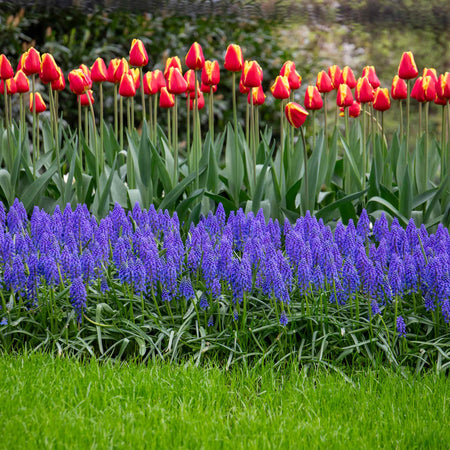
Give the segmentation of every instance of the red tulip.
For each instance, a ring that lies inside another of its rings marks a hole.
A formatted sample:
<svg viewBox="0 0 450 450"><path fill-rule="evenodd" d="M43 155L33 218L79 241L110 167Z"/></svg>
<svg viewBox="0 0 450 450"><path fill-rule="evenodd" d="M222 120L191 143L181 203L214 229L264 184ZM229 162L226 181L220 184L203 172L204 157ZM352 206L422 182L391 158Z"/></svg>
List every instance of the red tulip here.
<svg viewBox="0 0 450 450"><path fill-rule="evenodd" d="M174 94L169 93L166 87L162 87L160 93L160 97L159 106L162 108L171 108L174 106L175 102L175 98Z"/></svg>
<svg viewBox="0 0 450 450"><path fill-rule="evenodd" d="M425 68L424 67L422 76L423 78L426 76L431 76L435 84L436 84L438 80L437 73L435 68Z"/></svg>
<svg viewBox="0 0 450 450"><path fill-rule="evenodd" d="M136 91L135 82L132 74L130 70L123 75L119 85L119 94L123 97L134 97L136 93Z"/></svg>
<svg viewBox="0 0 450 450"><path fill-rule="evenodd" d="M242 51L240 46L236 44L230 44L226 50L224 66L226 70L233 72L238 72L242 71L244 65L244 61Z"/></svg>
<svg viewBox="0 0 450 450"><path fill-rule="evenodd" d="M159 69L154 70L156 71L151 72L147 72L144 76L144 93L147 95L152 95L156 94L160 92L161 88L166 86L166 81L162 73Z"/></svg>
<svg viewBox="0 0 450 450"><path fill-rule="evenodd" d="M239 90L241 94L249 94L247 93L251 90L249 89L251 88L244 86L242 76L241 77L239 84ZM243 76L243 71L242 74Z"/></svg>
<svg viewBox="0 0 450 450"><path fill-rule="evenodd" d="M120 83L120 78L118 79L114 76L117 71L121 61L119 58L115 58L110 60L107 70L107 81L116 84Z"/></svg>
<svg viewBox="0 0 450 450"><path fill-rule="evenodd" d="M342 70L340 80L340 84L344 84L348 85L352 90L356 85L356 80L354 74L352 70L349 66L345 66Z"/></svg>
<svg viewBox="0 0 450 450"><path fill-rule="evenodd" d="M323 106L323 100L317 87L315 86L308 86L305 93L304 102L305 108L308 110L318 110L322 108Z"/></svg>
<svg viewBox="0 0 450 450"><path fill-rule="evenodd" d="M205 106L205 101L204 96L202 92L201 91L198 95L197 99L198 103L198 110L200 110L204 108ZM191 111L194 109L195 101L195 96L193 97L190 96L189 103L189 107Z"/></svg>
<svg viewBox="0 0 450 450"><path fill-rule="evenodd" d="M59 74L58 67L52 55L48 53L44 53L41 58L41 66L39 75L42 82L46 84L56 80L59 78Z"/></svg>
<svg viewBox="0 0 450 450"><path fill-rule="evenodd" d="M438 79L438 81L436 85L436 91L438 96L446 99L450 99L450 74L449 72L445 72L445 74L441 74Z"/></svg>
<svg viewBox="0 0 450 450"><path fill-rule="evenodd" d="M331 81L333 88L337 90L340 84L341 74L341 70L338 65L333 65L328 68L328 74L331 80Z"/></svg>
<svg viewBox="0 0 450 450"><path fill-rule="evenodd" d="M409 52L404 52L401 58L398 69L398 74L400 78L405 79L412 79L418 76L418 70L412 52L408 51Z"/></svg>
<svg viewBox="0 0 450 450"><path fill-rule="evenodd" d="M178 68L181 73L182 71L182 69L181 62L178 56L173 56L175 57L169 57L166 61L166 63L164 73L164 77L167 78L171 67Z"/></svg>
<svg viewBox="0 0 450 450"><path fill-rule="evenodd" d="M17 91L19 93L25 93L29 91L30 87L29 80L28 78L22 70L17 70L16 75L15 74L14 79L16 83Z"/></svg>
<svg viewBox="0 0 450 450"><path fill-rule="evenodd" d="M80 95L92 87L92 80L80 69L75 69L70 72L68 76L71 91L75 94Z"/></svg>
<svg viewBox="0 0 450 450"><path fill-rule="evenodd" d="M40 93L35 93L34 102L33 101L33 95L34 94L30 93L29 100L29 106L30 112L33 112L33 103L35 104L34 108L35 108L36 113L41 113L45 111L46 110L46 106L44 102Z"/></svg>
<svg viewBox="0 0 450 450"><path fill-rule="evenodd" d="M362 77L363 77L367 76L370 83L374 90L380 86L380 82L377 76L374 66L366 66L365 68L364 66L362 73Z"/></svg>
<svg viewBox="0 0 450 450"><path fill-rule="evenodd" d="M260 66L257 61L246 61L244 65L244 69L242 75L242 79L243 85L250 88L254 87L258 87L261 83L263 79L263 72Z"/></svg>
<svg viewBox="0 0 450 450"><path fill-rule="evenodd" d="M187 84L187 91L191 92L195 92L195 87L197 83L198 86L198 82L196 79L196 73L194 70L190 69L184 73L184 78Z"/></svg>
<svg viewBox="0 0 450 450"><path fill-rule="evenodd" d="M220 80L220 69L219 65L217 61L211 61L207 60L204 65L201 76L201 82L206 85L215 85L219 84Z"/></svg>
<svg viewBox="0 0 450 450"><path fill-rule="evenodd" d="M348 108L349 116L355 118L359 116L361 112L361 105L359 102L355 101L354 101L352 105Z"/></svg>
<svg viewBox="0 0 450 450"><path fill-rule="evenodd" d="M375 91L374 95L373 108L378 111L385 111L389 109L391 105L390 100L389 92L387 88L377 88Z"/></svg>
<svg viewBox="0 0 450 450"><path fill-rule="evenodd" d="M348 107L352 105L353 103L353 96L351 90L349 86L345 84L340 84L338 88L337 97L336 101L338 106L343 107Z"/></svg>
<svg viewBox="0 0 450 450"><path fill-rule="evenodd" d="M107 81L107 70L106 65L103 59L99 57L95 60L95 61L91 68L91 78L93 82L99 83Z"/></svg>
<svg viewBox="0 0 450 450"><path fill-rule="evenodd" d="M291 92L288 79L286 76L282 76L281 75L277 76L275 81L271 87L270 89L272 94L274 98L279 99L285 99L289 98Z"/></svg>
<svg viewBox="0 0 450 450"><path fill-rule="evenodd" d="M132 75L136 91L139 89L140 85L140 70L137 68L132 68L128 71Z"/></svg>
<svg viewBox="0 0 450 450"><path fill-rule="evenodd" d="M291 61L286 61L283 65L280 71L280 75L282 76L286 76L288 79L289 85L291 90L295 90L300 88L301 84L302 78L296 70L295 63Z"/></svg>
<svg viewBox="0 0 450 450"><path fill-rule="evenodd" d="M423 90L422 81L423 78L421 76L416 79L410 94L411 98L413 98L421 102L425 102L425 98Z"/></svg>
<svg viewBox="0 0 450 450"><path fill-rule="evenodd" d="M285 114L290 124L296 128L302 126L306 119L309 114L300 104L293 102L289 102L285 108Z"/></svg>
<svg viewBox="0 0 450 450"><path fill-rule="evenodd" d="M3 80L6 85L7 94L10 95L17 93L17 87L16 82L14 78L9 78L5 80Z"/></svg>
<svg viewBox="0 0 450 450"><path fill-rule="evenodd" d="M41 63L40 56L39 52L34 49L32 46L23 56L23 68L22 68L26 75L39 74L41 67Z"/></svg>
<svg viewBox="0 0 450 450"><path fill-rule="evenodd" d="M130 50L129 54L130 66L141 67L147 65L149 58L146 50L141 40L137 39L133 39Z"/></svg>
<svg viewBox="0 0 450 450"><path fill-rule="evenodd" d="M422 78L422 86L425 102L435 101L434 100L436 96L436 84L432 76L427 75Z"/></svg>
<svg viewBox="0 0 450 450"><path fill-rule="evenodd" d="M22 70L23 71L25 56L26 58L26 53L24 53L19 57L18 66L17 64L17 69L16 71Z"/></svg>
<svg viewBox="0 0 450 450"><path fill-rule="evenodd" d="M65 84L66 86L64 75L61 69L58 67L59 74L59 78L56 80L51 82L51 84L52 90L57 91L61 91L65 89Z"/></svg>
<svg viewBox="0 0 450 450"><path fill-rule="evenodd" d="M436 94L434 101L435 104L443 106L447 105L448 99L447 99Z"/></svg>
<svg viewBox="0 0 450 450"><path fill-rule="evenodd" d="M205 59L203 55L202 47L195 41L191 46L185 58L186 65L189 69L198 70L202 69L205 63Z"/></svg>
<svg viewBox="0 0 450 450"><path fill-rule="evenodd" d="M355 91L355 95L356 99L359 103L369 103L373 101L374 97L374 90L367 76L364 76L358 79Z"/></svg>
<svg viewBox="0 0 450 450"><path fill-rule="evenodd" d="M0 79L5 80L5 79L9 79L14 77L14 72L12 67L7 57L3 54L1 54L0 57Z"/></svg>
<svg viewBox="0 0 450 450"><path fill-rule="evenodd" d="M404 79L400 78L397 74L395 76L392 83L391 90L391 97L396 100L400 100L408 98L407 97L407 85Z"/></svg>
<svg viewBox="0 0 450 450"><path fill-rule="evenodd" d="M88 77L92 79L91 75L91 71L89 67L85 64L81 64L79 67Z"/></svg>
<svg viewBox="0 0 450 450"><path fill-rule="evenodd" d="M210 93L212 88L212 92L214 93L217 91L218 87L217 85L206 85L202 83L201 83L200 87L200 91L203 93ZM193 93L194 95L195 97L195 92L191 92L191 97Z"/></svg>
<svg viewBox="0 0 450 450"><path fill-rule="evenodd" d="M183 77L183 76L178 68L171 67L168 74L167 79L167 90L172 94L179 94L183 93L187 91L187 83Z"/></svg>
<svg viewBox="0 0 450 450"><path fill-rule="evenodd" d="M89 90L85 93L83 94L78 96L77 99L78 102L81 103L81 106L89 106L89 100L90 98L91 104L94 104L93 90Z"/></svg>
<svg viewBox="0 0 450 450"><path fill-rule="evenodd" d="M318 73L316 81L316 86L318 89L320 93L325 93L329 92L334 89L333 88L332 84L331 79L327 73L328 72L322 71Z"/></svg>
<svg viewBox="0 0 450 450"><path fill-rule="evenodd" d="M266 97L266 96L261 85L257 86L259 87L252 88L248 94L248 98L247 99L249 104L251 104L252 100L250 96L251 94L253 97L253 104L259 106L264 104Z"/></svg>

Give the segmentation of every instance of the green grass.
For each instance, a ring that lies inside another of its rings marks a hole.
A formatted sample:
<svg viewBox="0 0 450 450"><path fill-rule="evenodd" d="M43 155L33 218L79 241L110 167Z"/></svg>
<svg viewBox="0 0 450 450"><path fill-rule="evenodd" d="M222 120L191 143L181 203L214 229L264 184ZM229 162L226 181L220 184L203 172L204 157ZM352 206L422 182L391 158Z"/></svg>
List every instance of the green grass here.
<svg viewBox="0 0 450 450"><path fill-rule="evenodd" d="M350 376L351 382L338 373L310 369L307 374L294 367L278 371L272 367L246 370L242 365L229 372L216 367L205 368L164 364L147 365L99 363L94 360L83 363L68 359L55 359L49 356L0 356L0 418L2 426L1 448L21 448L268 448L448 448L450 429L447 425L450 406L450 383L445 376L431 373L419 376L405 375L389 370L356 373Z"/></svg>

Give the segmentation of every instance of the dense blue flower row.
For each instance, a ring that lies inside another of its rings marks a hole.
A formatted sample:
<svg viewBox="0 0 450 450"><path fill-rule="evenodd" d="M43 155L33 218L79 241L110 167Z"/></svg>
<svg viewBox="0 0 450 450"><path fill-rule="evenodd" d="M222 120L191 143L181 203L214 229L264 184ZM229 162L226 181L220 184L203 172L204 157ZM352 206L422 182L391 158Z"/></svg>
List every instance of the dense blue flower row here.
<svg viewBox="0 0 450 450"><path fill-rule="evenodd" d="M417 229L412 219L404 230L395 218L390 227L384 215L372 225L364 210L356 226L350 221L348 227L339 222L334 231L308 214L293 225L286 221L283 226L272 220L266 222L261 210L257 215L232 212L227 218L221 205L195 226L191 225L188 235L183 242L177 216L156 210L142 211L137 204L128 214L118 205L99 224L84 205L78 205L74 212L69 206L62 211L57 207L52 216L36 207L29 221L23 205L16 201L8 213L0 203L0 269L2 276L2 288L12 291L34 303L39 301L40 286L70 286L70 299L80 318L82 309L87 303L87 286L96 285L104 292L110 290L112 282L126 284L137 294L164 302L180 299L190 301L201 291L199 306L206 311L214 300L222 296L238 303L248 294L270 297L280 303L283 313L281 320L284 326L287 322L284 306L294 301L326 291L331 302L344 304L359 294L371 303L373 314L379 314L381 306L394 300L415 296L418 303L424 302L427 310L440 309L446 322L450 321L450 239L448 230L440 225L434 235L429 235L424 227Z"/></svg>

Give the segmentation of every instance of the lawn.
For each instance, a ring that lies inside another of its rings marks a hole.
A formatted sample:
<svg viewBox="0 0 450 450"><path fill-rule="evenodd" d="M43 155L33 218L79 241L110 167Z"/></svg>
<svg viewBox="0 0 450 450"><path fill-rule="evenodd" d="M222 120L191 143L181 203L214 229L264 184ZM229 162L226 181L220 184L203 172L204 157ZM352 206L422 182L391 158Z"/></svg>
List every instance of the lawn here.
<svg viewBox="0 0 450 450"><path fill-rule="evenodd" d="M2 448L251 448L447 448L450 441L450 428L446 426L450 404L450 385L446 376L429 373L420 376L384 369L343 374L305 366L300 368L291 363L283 371L270 366L254 369L239 365L229 372L217 367L196 367L192 365L115 363L100 363L93 359L85 362L42 355L5 356L0 357L0 383L2 434Z"/></svg>

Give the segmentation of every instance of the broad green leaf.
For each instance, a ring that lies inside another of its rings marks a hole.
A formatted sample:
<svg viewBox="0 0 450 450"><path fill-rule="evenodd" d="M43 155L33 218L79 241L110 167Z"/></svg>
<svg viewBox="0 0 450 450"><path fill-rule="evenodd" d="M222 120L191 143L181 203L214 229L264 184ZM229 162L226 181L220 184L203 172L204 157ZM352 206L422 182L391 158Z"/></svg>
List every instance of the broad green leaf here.
<svg viewBox="0 0 450 450"><path fill-rule="evenodd" d="M407 166L404 171L404 176L401 185L400 189L399 202L399 210L402 215L409 218L411 214L413 199L413 191L411 181L409 175L409 170Z"/></svg>
<svg viewBox="0 0 450 450"><path fill-rule="evenodd" d="M408 219L407 219L402 215L398 209L393 206L393 205L383 198L381 197L373 197L368 200L368 203L375 202L383 206L391 213L399 219L403 226L406 226L408 223Z"/></svg>
<svg viewBox="0 0 450 450"><path fill-rule="evenodd" d="M358 187L360 191L361 189L362 191L361 176L355 161L347 144L341 135L341 140L344 150L346 156L350 164L352 175L352 179Z"/></svg>
<svg viewBox="0 0 450 450"><path fill-rule="evenodd" d="M367 190L351 194L337 200L331 204L324 207L315 213L316 218L322 218L325 222L332 219L335 210L362 197L365 193Z"/></svg>

